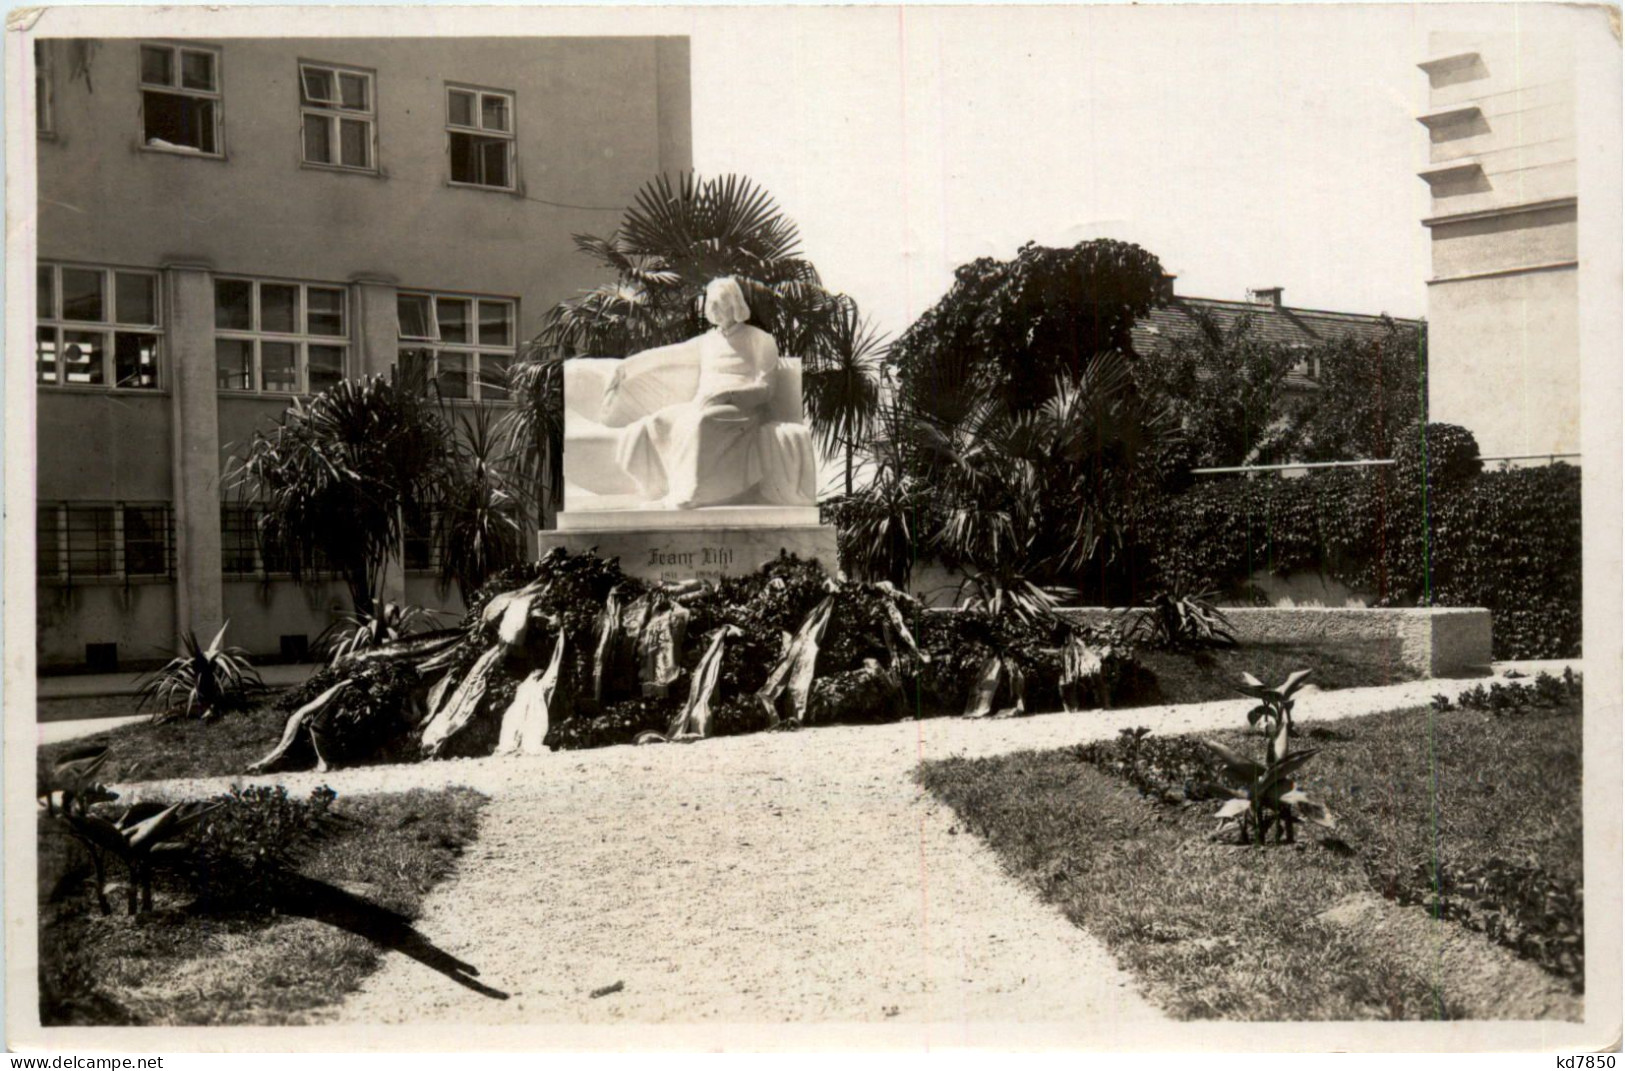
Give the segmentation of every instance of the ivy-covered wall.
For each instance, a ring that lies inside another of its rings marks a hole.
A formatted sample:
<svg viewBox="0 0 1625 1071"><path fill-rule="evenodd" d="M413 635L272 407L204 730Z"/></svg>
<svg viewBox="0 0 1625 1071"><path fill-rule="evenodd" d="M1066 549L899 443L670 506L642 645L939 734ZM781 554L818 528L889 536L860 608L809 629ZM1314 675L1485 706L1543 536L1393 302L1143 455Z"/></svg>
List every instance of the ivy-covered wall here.
<svg viewBox="0 0 1625 1071"><path fill-rule="evenodd" d="M1315 570L1371 597L1378 606L1480 606L1492 610L1494 651L1497 659L1573 657L1581 651L1581 489L1579 468L1563 464L1504 471L1480 471L1471 437L1456 427L1433 425L1386 468L1328 472L1295 479L1240 479L1206 483L1159 503L1141 533L1149 560L1163 584L1170 587L1216 586L1229 595L1244 595L1247 577L1261 569L1284 573Z"/></svg>

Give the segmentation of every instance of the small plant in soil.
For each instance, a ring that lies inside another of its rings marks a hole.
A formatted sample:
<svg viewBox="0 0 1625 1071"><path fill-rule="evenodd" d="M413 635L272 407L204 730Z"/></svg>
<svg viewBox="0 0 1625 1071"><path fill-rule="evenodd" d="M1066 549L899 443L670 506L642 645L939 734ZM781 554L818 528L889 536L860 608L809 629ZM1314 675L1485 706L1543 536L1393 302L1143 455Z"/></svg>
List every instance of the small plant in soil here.
<svg viewBox="0 0 1625 1071"><path fill-rule="evenodd" d="M1293 672L1280 686L1272 689L1247 673L1237 690L1261 701L1247 713L1250 726L1262 726L1266 742L1263 762L1255 762L1216 742L1206 741L1206 746L1221 760L1224 780L1232 797L1215 814L1223 822L1236 822L1241 842L1265 845L1267 833L1273 826L1276 842L1294 842L1296 821L1301 818L1332 828L1336 821L1328 809L1308 797L1291 777L1317 753L1316 749L1290 751L1292 695L1303 685L1310 673L1309 669Z"/></svg>

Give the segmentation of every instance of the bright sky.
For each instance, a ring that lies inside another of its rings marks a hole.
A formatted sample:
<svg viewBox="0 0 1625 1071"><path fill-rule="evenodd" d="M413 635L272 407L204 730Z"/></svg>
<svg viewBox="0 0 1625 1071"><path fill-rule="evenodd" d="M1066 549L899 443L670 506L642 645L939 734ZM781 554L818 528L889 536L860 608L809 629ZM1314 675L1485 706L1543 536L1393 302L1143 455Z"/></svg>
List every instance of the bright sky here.
<svg viewBox="0 0 1625 1071"><path fill-rule="evenodd" d="M1426 130L1413 119L1425 102L1427 35L1448 13L1440 10L1309 5L1295 8L997 8L736 10L691 28L695 166L702 173L742 172L766 186L801 227L804 249L833 289L847 292L894 335L947 290L955 266L984 253L1008 259L1025 240L1063 246L1098 235L1137 242L1160 257L1186 295L1241 299L1249 287L1283 286L1288 304L1357 312L1425 315L1427 187L1414 175L1426 155Z"/></svg>

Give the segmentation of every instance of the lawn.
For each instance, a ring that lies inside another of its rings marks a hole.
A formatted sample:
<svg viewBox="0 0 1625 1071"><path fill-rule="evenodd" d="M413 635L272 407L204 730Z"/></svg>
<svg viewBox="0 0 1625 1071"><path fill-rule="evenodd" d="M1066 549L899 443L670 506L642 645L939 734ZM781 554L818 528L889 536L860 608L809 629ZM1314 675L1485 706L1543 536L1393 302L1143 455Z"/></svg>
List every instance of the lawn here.
<svg viewBox="0 0 1625 1071"><path fill-rule="evenodd" d="M1149 998L1177 1017L1276 1020L1574 1017L1580 1008L1581 721L1578 703L1557 710L1523 709L1506 713L1422 708L1303 727L1298 747L1319 747L1299 783L1340 819L1335 832L1301 825L1297 845L1237 846L1234 831L1216 832L1215 801L1158 802L1097 762L1113 745L928 764L919 773L924 785L952 806L964 826L986 838L1007 868L1105 943L1137 977ZM1184 738L1167 738L1145 779L1179 789L1182 756L1199 754ZM1444 882L1444 920L1430 915L1436 882ZM1259 740L1234 733L1226 742L1257 751Z"/></svg>
<svg viewBox="0 0 1625 1071"><path fill-rule="evenodd" d="M275 710L270 701L246 711L233 711L207 723L197 719L179 719L160 724L134 723L73 740L38 747L38 762L49 764L66 751L96 745L111 748L111 766L104 778L110 781L128 782L237 774L270 751L279 738L289 714Z"/></svg>
<svg viewBox="0 0 1625 1071"><path fill-rule="evenodd" d="M53 819L40 814L39 871L41 1017L45 1025L277 1025L305 1023L312 1012L338 1002L376 968L387 946L450 975L444 984L476 985L464 966L431 945L410 927L427 892L454 872L457 861L476 834L477 813L485 798L467 788L335 799L323 834L312 841L290 877L275 880L276 894L254 903L200 899L179 877L160 874L152 913L125 915L122 896L110 895L115 914L103 917L94 906L92 872L84 849ZM114 864L109 878L122 881L123 871Z"/></svg>

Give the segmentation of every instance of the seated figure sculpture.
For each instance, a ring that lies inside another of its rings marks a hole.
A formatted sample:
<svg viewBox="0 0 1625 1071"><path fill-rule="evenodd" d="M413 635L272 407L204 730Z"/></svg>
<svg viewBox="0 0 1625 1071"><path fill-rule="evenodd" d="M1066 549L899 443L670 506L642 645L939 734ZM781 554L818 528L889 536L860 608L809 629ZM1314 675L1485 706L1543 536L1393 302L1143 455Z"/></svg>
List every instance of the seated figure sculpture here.
<svg viewBox="0 0 1625 1071"><path fill-rule="evenodd" d="M723 277L707 286L704 311L714 330L677 344L644 351L620 361L574 359L565 365L567 510L632 509L690 509L726 505L814 506L816 499L816 464L810 433L800 414L799 361L780 361L772 335L748 323L750 311L737 281Z"/></svg>

